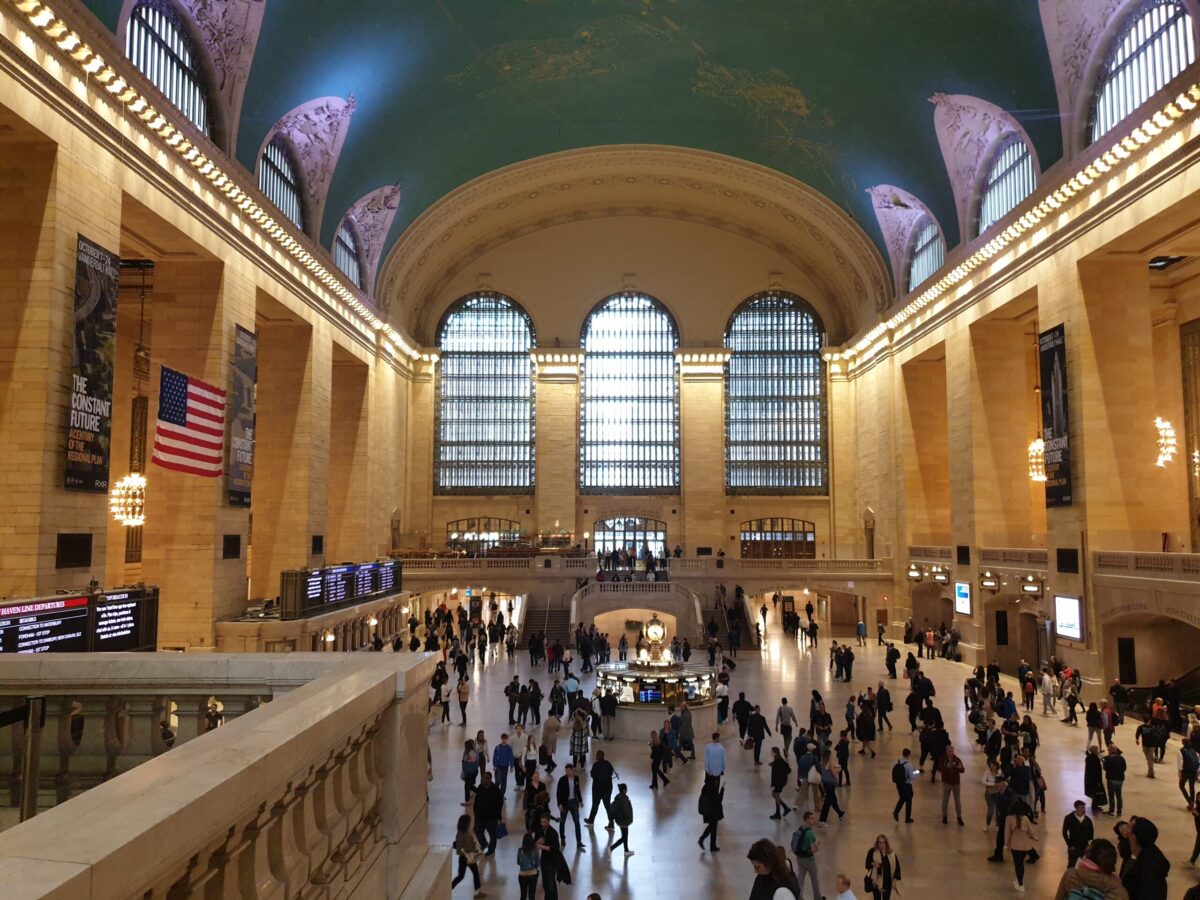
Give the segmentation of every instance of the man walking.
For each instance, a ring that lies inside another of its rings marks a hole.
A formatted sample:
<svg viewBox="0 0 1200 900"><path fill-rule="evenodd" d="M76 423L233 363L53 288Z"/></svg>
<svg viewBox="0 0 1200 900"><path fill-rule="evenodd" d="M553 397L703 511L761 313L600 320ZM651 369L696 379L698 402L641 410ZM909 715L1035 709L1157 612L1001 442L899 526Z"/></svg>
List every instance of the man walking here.
<svg viewBox="0 0 1200 900"><path fill-rule="evenodd" d="M618 787L618 794L613 800L610 808L610 812L613 818L609 826L610 831L613 823L620 829L620 838L610 846L610 851L622 846L625 848L624 854L626 857L634 855L634 851L630 848L628 837L629 828L633 820L633 812L626 785L622 782Z"/></svg>
<svg viewBox="0 0 1200 900"><path fill-rule="evenodd" d="M590 772L592 801L590 811L585 821L588 826L592 825L600 806L603 805L608 819L607 830L613 830L613 812L610 803L610 798L616 773L612 765L606 760L604 751L597 751Z"/></svg>
<svg viewBox="0 0 1200 900"><path fill-rule="evenodd" d="M1068 858L1068 868L1074 868L1075 864L1084 853L1094 837L1094 824L1091 818L1086 815L1086 803L1082 801L1075 801L1073 812L1068 814L1064 819L1062 827L1062 836L1067 846Z"/></svg>
<svg viewBox="0 0 1200 900"><path fill-rule="evenodd" d="M505 733L500 736L500 741L493 750L493 757L492 761L498 787L502 798L506 795L508 774L515 761L513 749L509 743L509 735Z"/></svg>
<svg viewBox="0 0 1200 900"><path fill-rule="evenodd" d="M893 812L893 819L899 821L900 810L905 809L905 822L910 824L914 821L912 817L913 781L920 775L920 771L914 768L911 762L911 749L906 747L892 768L892 780L897 789L898 801Z"/></svg>
<svg viewBox="0 0 1200 900"><path fill-rule="evenodd" d="M483 771L482 782L475 792L473 809L475 818L475 835L486 856L494 855L496 840L496 830L503 813L503 796L492 780L492 772Z"/></svg>
<svg viewBox="0 0 1200 900"><path fill-rule="evenodd" d="M725 749L720 742L720 732L712 732L712 740L706 745L704 754L705 780L706 785L711 782L719 786L720 779L724 775L726 768L726 758Z"/></svg>
<svg viewBox="0 0 1200 900"><path fill-rule="evenodd" d="M942 823L947 825L948 802L952 794L953 796L958 825L963 826L960 792L960 779L965 770L962 760L956 756L953 746L948 744L945 749L937 768L938 772L942 775L943 784L942 801Z"/></svg>
<svg viewBox="0 0 1200 900"><path fill-rule="evenodd" d="M579 779L575 772L573 764L566 764L564 776L559 779L556 792L556 799L560 812L560 829L562 836L561 844L565 847L566 835L565 829L567 816L573 818L577 847L580 852L586 852L586 845L582 844L579 810L582 800Z"/></svg>
<svg viewBox="0 0 1200 900"><path fill-rule="evenodd" d="M797 721L794 710L788 706L787 698L783 697L777 711L776 718L776 729L783 742L783 752L785 759L788 755L793 729Z"/></svg>
<svg viewBox="0 0 1200 900"><path fill-rule="evenodd" d="M797 875L800 891L797 898L803 898L803 889L806 878L811 881L813 900L822 900L815 856L820 847L814 827L815 823L815 813L810 810L803 815L803 823L791 835L791 848L797 859Z"/></svg>
<svg viewBox="0 0 1200 900"><path fill-rule="evenodd" d="M744 692L739 692L738 698L732 705L731 711L738 724L739 732L739 740L744 742L746 736L749 718L755 707L746 700Z"/></svg>
<svg viewBox="0 0 1200 900"><path fill-rule="evenodd" d="M760 753L762 744L766 736L772 735L766 719L761 714L759 706L755 704L747 723L747 733L752 742L754 761L754 765L761 765Z"/></svg>

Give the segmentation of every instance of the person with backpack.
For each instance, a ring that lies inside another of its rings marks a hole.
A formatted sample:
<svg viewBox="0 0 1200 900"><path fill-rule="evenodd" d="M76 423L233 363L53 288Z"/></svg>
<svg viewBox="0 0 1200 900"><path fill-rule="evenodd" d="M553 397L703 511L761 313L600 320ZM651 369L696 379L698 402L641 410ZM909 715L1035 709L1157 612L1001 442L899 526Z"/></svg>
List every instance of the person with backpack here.
<svg viewBox="0 0 1200 900"><path fill-rule="evenodd" d="M903 749L901 757L894 764L892 770L892 782L896 787L898 795L898 801L893 812L893 819L899 822L899 814L901 809L905 809L905 822L910 824L914 821L912 817L913 782L920 774L920 770L914 768L911 762L911 749L907 747Z"/></svg>
<svg viewBox="0 0 1200 900"><path fill-rule="evenodd" d="M1109 840L1097 839L1090 842L1075 866L1068 868L1061 878L1055 896L1055 900L1116 900L1129 897L1114 873L1118 856L1117 850Z"/></svg>
<svg viewBox="0 0 1200 900"><path fill-rule="evenodd" d="M796 876L792 873L785 849L767 839L761 839L752 844L746 857L751 861L756 877L748 900L792 900L799 896L799 888Z"/></svg>
<svg viewBox="0 0 1200 900"><path fill-rule="evenodd" d="M1189 807L1195 806L1197 777L1200 773L1200 755L1190 743L1184 743L1181 748L1177 757L1178 782L1180 791Z"/></svg>
<svg viewBox="0 0 1200 900"><path fill-rule="evenodd" d="M815 815L813 811L807 811L803 817L803 824L794 831L791 837L791 849L797 860L797 874L799 889L798 897L803 900L803 890L806 877L812 884L813 900L821 900L818 872L815 856L820 847L814 827Z"/></svg>
<svg viewBox="0 0 1200 900"><path fill-rule="evenodd" d="M610 810L612 821L620 831L620 838L609 847L610 851L624 845L626 857L634 855L634 851L629 847L628 832L633 820L633 814L631 802L629 798L626 784L620 783L618 787L618 794L612 801Z"/></svg>

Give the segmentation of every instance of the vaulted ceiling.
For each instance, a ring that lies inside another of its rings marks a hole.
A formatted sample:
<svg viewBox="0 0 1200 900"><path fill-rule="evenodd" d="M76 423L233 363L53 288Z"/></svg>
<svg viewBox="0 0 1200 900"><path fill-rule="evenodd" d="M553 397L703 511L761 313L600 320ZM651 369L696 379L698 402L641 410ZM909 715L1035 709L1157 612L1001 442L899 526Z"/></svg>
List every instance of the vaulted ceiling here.
<svg viewBox="0 0 1200 900"><path fill-rule="evenodd" d="M1036 0L449 0L261 0L265 5L237 125L236 157L252 172L262 143L282 116L316 98L354 98L355 104L328 190L320 238L327 247L343 213L372 190L400 183L400 207L385 244L391 244L422 211L464 182L511 163L566 149L627 143L671 145L715 151L764 165L803 181L843 208L882 249L885 244L865 188L882 183L901 187L920 198L938 217L952 246L959 238L955 199L934 129L935 93L973 95L1011 113L1032 139L1043 169L1061 156L1062 144L1055 84ZM122 0L86 0L86 4L116 33ZM191 9L260 0L186 0Z"/></svg>

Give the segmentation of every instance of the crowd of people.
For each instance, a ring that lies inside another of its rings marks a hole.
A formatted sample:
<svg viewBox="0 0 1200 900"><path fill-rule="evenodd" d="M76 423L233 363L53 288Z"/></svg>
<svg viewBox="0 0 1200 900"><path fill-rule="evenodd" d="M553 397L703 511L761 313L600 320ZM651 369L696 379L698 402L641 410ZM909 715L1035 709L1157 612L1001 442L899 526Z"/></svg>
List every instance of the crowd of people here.
<svg viewBox="0 0 1200 900"><path fill-rule="evenodd" d="M955 628L904 629L915 651L904 653L878 633L886 671L829 708L820 690L809 691L806 722L796 704L781 696L771 715L739 689L730 703L735 663L710 634L710 663L717 671L718 728L699 749L688 704L668 707L662 726L647 735L649 788L656 791L670 787L673 767L698 763L705 771L696 806L700 850L716 854L728 783L726 732L730 719L749 764L768 766L770 819L795 823L786 848L764 837L748 849L754 877L750 898L820 898L821 831L848 816L852 765L869 765L881 755L897 795L891 814L897 825L911 825L917 784L940 785L941 824L964 827L962 787L974 784L982 797L993 863L1012 862L1013 889L1024 893L1027 869L1041 859L1047 834L1047 774L1037 759L1041 742L1034 701L1042 693L1041 718L1078 727L1082 674L1052 658L1040 671L1022 661L1015 672L1015 690L994 661L971 672L964 682L962 702L977 741L965 756L952 742L926 661L954 659L958 637ZM470 875L477 896L484 896L479 862L493 854L504 832L510 780L525 817L514 872L522 897L557 897L559 885L573 881L566 851L585 852L601 809L606 814L606 852L633 856L635 811L625 774L618 773L601 747L612 738L617 702L612 693L586 689L580 678L612 656L609 635L581 624L573 632L580 670L570 649L535 634L529 645L531 667L544 666L551 685L545 696L537 678L513 676L504 688L509 728L492 744L483 730L464 740L460 771L464 809L455 834L456 885ZM1169 863L1158 848L1158 825L1145 815L1125 815L1122 785L1130 773L1117 738L1131 736L1143 747L1150 778L1164 760L1173 721L1186 729L1175 759L1179 790L1198 835L1188 866L1200 857L1200 817L1194 793L1200 770L1200 709L1178 716L1165 688L1136 727L1124 720L1130 709L1128 689L1114 682L1106 699L1091 702L1081 716L1087 730L1077 786L1082 793L1060 826L1068 863L1055 898L1165 900ZM494 609L488 626L473 625L459 609L432 612L429 631L443 655L430 685L431 728L452 722L447 707L451 689L459 702L459 727L467 727L470 662L499 659L509 633L502 610ZM886 833L865 850L860 883L863 897L884 900L897 896L905 870ZM829 641L828 663L831 681L855 682L855 650L867 643L861 622L853 643ZM895 700L904 702L910 737L894 756L881 752L876 740L894 731ZM817 650L810 603L803 620L780 617L786 633L795 635L802 653ZM856 897L850 877L837 874L835 897ZM1111 839L1096 830L1093 816L1113 816ZM671 649L681 660L691 655L687 642L676 636ZM624 634L616 646L622 660L630 650ZM450 689L451 669L459 681Z"/></svg>

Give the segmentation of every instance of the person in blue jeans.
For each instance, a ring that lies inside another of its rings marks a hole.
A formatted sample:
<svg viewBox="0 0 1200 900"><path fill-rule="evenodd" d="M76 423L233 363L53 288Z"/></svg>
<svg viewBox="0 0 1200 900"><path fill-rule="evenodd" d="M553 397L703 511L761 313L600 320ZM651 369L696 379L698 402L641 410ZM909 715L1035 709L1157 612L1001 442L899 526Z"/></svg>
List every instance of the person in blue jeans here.
<svg viewBox="0 0 1200 900"><path fill-rule="evenodd" d="M840 821L845 814L838 804L836 792L837 788L837 777L831 767L820 766L821 783L824 799L819 819L819 826L824 827L831 809L837 813Z"/></svg>
<svg viewBox="0 0 1200 900"><path fill-rule="evenodd" d="M1126 762L1119 748L1114 744L1109 746L1107 755L1103 761L1103 767L1107 784L1108 810L1111 815L1121 816L1123 809L1123 786L1126 770Z"/></svg>
<svg viewBox="0 0 1200 900"><path fill-rule="evenodd" d="M496 782L502 797L506 795L508 774L515 762L514 752L508 741L509 735L505 733L500 736L500 741L493 749L492 761Z"/></svg>

